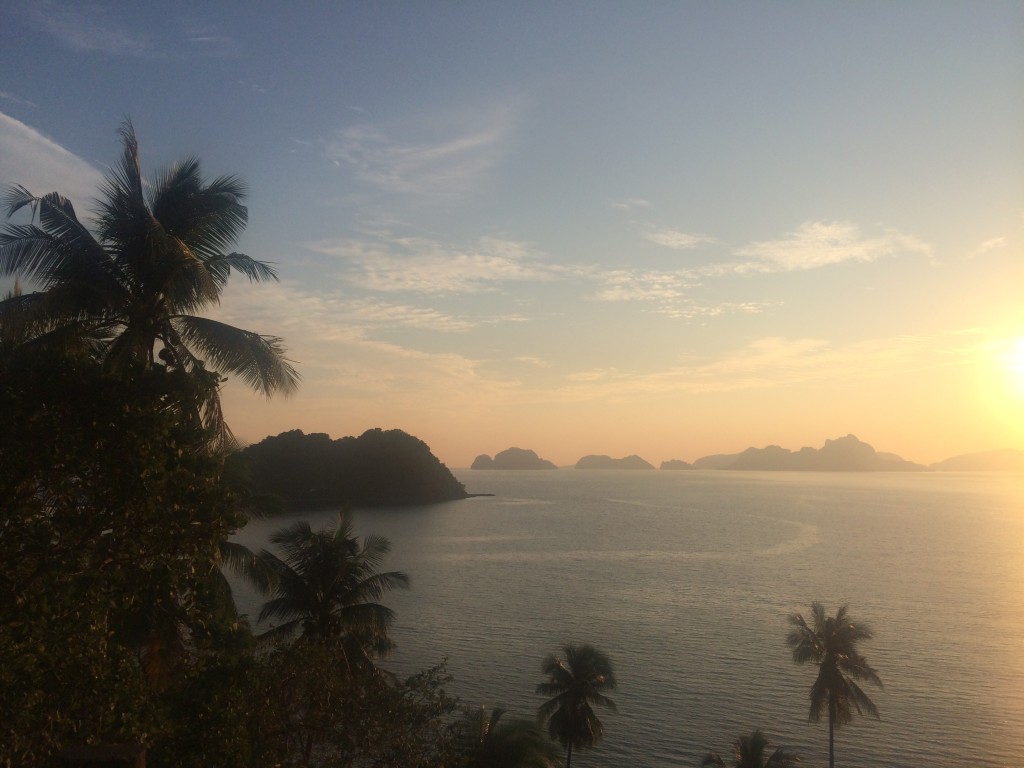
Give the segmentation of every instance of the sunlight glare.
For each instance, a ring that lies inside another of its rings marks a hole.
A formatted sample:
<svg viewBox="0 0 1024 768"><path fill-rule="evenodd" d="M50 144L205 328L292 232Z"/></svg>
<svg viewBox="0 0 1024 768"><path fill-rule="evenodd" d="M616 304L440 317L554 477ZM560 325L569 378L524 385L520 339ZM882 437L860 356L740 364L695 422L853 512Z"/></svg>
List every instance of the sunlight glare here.
<svg viewBox="0 0 1024 768"><path fill-rule="evenodd" d="M1007 347L1004 360L1006 369L1011 380L1011 386L1015 394L1020 397L1024 397L1024 337L1020 337L1009 342Z"/></svg>

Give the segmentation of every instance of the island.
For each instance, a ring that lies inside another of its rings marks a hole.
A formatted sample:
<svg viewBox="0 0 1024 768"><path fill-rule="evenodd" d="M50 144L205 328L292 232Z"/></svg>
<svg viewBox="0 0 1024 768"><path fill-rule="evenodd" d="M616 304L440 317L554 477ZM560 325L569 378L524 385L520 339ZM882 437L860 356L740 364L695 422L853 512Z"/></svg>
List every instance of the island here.
<svg viewBox="0 0 1024 768"><path fill-rule="evenodd" d="M694 462L693 469L745 470L750 471L925 471L927 467L903 459L895 454L878 452L870 445L861 441L852 434L833 440L827 440L821 449L805 447L795 452L773 445L758 449L751 447L738 454L714 455L701 458Z"/></svg>
<svg viewBox="0 0 1024 768"><path fill-rule="evenodd" d="M540 458L533 450L511 447L495 455L492 459L489 455L483 454L476 457L470 468L474 470L490 469L503 470L542 470L557 469L556 465L550 461Z"/></svg>
<svg viewBox="0 0 1024 768"><path fill-rule="evenodd" d="M370 429L358 437L345 437L335 440L322 433L305 434L299 429L269 437L234 454L231 460L236 469L247 477L255 493L279 497L289 510L348 505L365 507L420 505L466 498L470 495L444 464L432 454L426 443L400 430L382 430Z"/></svg>
<svg viewBox="0 0 1024 768"><path fill-rule="evenodd" d="M615 459L605 455L588 455L581 458L575 465L575 469L604 469L655 470L654 466L637 455L632 455L622 458Z"/></svg>
<svg viewBox="0 0 1024 768"><path fill-rule="evenodd" d="M1009 449L1003 450L987 451L956 456L930 465L929 468L936 471L995 472L1024 472L1024 451Z"/></svg>
<svg viewBox="0 0 1024 768"><path fill-rule="evenodd" d="M663 470L689 470L694 468L693 465L685 461L675 459L661 462L660 469Z"/></svg>

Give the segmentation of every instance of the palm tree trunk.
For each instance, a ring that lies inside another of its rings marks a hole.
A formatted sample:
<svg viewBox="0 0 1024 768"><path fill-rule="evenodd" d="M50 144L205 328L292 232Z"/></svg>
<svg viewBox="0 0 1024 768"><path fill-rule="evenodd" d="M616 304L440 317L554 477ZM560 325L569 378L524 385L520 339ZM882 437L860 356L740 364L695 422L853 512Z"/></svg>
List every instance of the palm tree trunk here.
<svg viewBox="0 0 1024 768"><path fill-rule="evenodd" d="M834 701L830 698L829 709L829 768L834 768L834 725L836 717L836 709Z"/></svg>

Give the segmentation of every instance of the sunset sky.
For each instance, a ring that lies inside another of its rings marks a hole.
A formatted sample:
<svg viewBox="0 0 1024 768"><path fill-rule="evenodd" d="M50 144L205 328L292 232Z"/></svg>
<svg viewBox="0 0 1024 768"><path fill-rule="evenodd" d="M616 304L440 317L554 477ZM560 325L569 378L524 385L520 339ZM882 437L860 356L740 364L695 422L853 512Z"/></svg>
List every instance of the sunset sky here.
<svg viewBox="0 0 1024 768"><path fill-rule="evenodd" d="M0 185L66 193L84 214L101 178L120 151L117 126L131 116L149 174L190 153L201 157L207 176L235 173L248 182L250 223L238 249L277 266L280 283L254 286L236 277L215 317L283 339L304 380L297 396L267 402L231 381L224 390L228 422L244 442L294 428L341 437L375 427L400 428L423 439L450 468L516 445L565 466L585 454L640 455L652 463L777 444L794 449L851 433L881 449L927 464L959 453L1024 446L1024 2L828 2L433 2L262 3L258 2L0 2Z"/></svg>

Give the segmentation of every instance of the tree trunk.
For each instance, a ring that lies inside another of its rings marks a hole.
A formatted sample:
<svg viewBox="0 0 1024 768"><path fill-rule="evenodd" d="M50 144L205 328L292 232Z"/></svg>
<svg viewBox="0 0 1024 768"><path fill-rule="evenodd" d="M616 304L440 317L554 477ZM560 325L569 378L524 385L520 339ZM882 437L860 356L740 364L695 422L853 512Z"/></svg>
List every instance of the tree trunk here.
<svg viewBox="0 0 1024 768"><path fill-rule="evenodd" d="M568 745L567 751L567 755L566 764L565 768L570 768L571 763L572 751L572 742L570 741Z"/></svg>
<svg viewBox="0 0 1024 768"><path fill-rule="evenodd" d="M834 702L830 699L829 710L829 768L834 768L834 725L836 717L836 710Z"/></svg>

